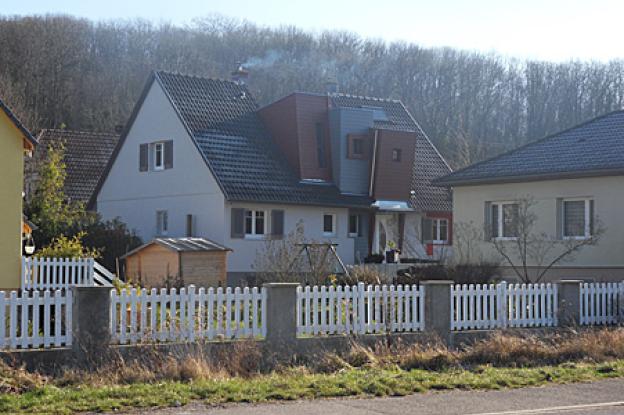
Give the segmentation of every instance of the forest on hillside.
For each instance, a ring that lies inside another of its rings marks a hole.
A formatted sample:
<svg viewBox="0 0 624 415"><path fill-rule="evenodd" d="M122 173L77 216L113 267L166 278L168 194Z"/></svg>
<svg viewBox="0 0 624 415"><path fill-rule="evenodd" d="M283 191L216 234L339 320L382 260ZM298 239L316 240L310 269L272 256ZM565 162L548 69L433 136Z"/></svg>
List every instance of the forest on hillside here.
<svg viewBox="0 0 624 415"><path fill-rule="evenodd" d="M390 43L343 32L310 33L294 27L266 28L249 22L214 16L198 19L189 25L156 24L141 20L95 22L69 16L29 16L23 17L0 17L0 97L10 105L33 131L64 126L69 129L109 131L126 122L150 72L159 69L226 79L240 61L251 71L249 86L260 106L295 90L323 92L328 78L337 79L341 93L395 98L402 100L435 144L455 168L499 153L601 114L624 107L624 61L556 63L508 59L494 54L484 54L444 48L428 48L408 43Z"/></svg>

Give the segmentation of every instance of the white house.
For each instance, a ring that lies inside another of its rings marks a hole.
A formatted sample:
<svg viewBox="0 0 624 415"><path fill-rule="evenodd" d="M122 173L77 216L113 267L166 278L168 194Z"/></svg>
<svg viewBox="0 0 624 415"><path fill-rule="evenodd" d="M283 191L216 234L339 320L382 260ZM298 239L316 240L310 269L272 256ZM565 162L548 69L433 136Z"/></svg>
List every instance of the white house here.
<svg viewBox="0 0 624 415"><path fill-rule="evenodd" d="M390 240L384 232L382 245L378 226L387 217L395 217L393 242L417 247L410 256L428 258L426 244L421 243L421 222L426 223L427 235L431 235L435 220L437 242L450 244L450 198L445 190L431 186L430 179L451 171L399 101L379 100L375 108L364 108L357 103L358 115L370 116L361 129L372 137L363 142L366 156L360 156L364 169L362 189L345 190L338 185L339 177L331 168L342 160L352 160L339 127L332 131L330 117L340 118L343 108L349 107L345 96L323 97L337 104L325 106L324 115L312 125L310 134L281 136L275 129L290 122L288 111L272 104L260 110L245 85L241 83L155 71L150 77L90 202L105 219L120 217L145 240L165 236L173 237L192 236L205 237L232 249L228 262L228 276L234 278L250 272L258 250L267 238L280 238L293 230L298 222L303 223L306 239L336 243L338 253L345 263L356 263L372 253L385 250ZM297 153L298 160L323 168L329 166L328 175L320 178L301 171L293 164L284 139L303 145L311 141L313 151ZM399 157L391 167L406 170L404 175L385 188L380 177L384 158ZM379 125L372 117L373 111L385 113L385 118ZM435 208L426 212L420 208L427 203ZM376 197L385 193L395 198L389 200ZM377 170L370 167L375 156L378 162ZM414 225L414 235L406 228L406 223ZM403 239L414 238L412 243L404 243ZM427 160L418 160L421 153ZM308 127L301 123L299 130Z"/></svg>

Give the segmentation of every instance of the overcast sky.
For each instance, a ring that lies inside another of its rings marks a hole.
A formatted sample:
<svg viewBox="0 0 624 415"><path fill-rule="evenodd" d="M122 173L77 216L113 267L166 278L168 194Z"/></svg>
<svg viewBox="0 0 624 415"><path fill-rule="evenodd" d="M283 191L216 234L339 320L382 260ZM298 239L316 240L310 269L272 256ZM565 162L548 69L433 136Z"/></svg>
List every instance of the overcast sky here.
<svg viewBox="0 0 624 415"><path fill-rule="evenodd" d="M310 0L306 1L286 0L110 0L102 1L80 0L42 0L6 1L2 6L0 13L7 15L62 13L85 17L96 20L144 18L157 22L190 23L195 18L215 13L247 20L267 26L292 25L311 30L339 29L354 32L366 37L381 38L388 41L401 40L428 46L449 46L463 49L490 52L494 51L506 56L557 61L576 59L605 61L616 58L624 58L624 0L375 0Z"/></svg>

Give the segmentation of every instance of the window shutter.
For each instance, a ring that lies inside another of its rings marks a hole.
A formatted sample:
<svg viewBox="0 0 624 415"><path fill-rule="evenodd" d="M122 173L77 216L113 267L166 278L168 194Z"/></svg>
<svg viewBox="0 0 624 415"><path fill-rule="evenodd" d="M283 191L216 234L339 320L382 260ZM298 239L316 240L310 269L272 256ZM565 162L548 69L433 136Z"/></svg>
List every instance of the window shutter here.
<svg viewBox="0 0 624 415"><path fill-rule="evenodd" d="M594 228L595 224L594 215L594 200L589 200L589 226L590 236L594 236Z"/></svg>
<svg viewBox="0 0 624 415"><path fill-rule="evenodd" d="M284 210L271 210L271 234L273 237L281 239L284 233Z"/></svg>
<svg viewBox="0 0 624 415"><path fill-rule="evenodd" d="M492 205L491 202L485 202L484 209L484 239L489 242L492 238L492 224L491 209Z"/></svg>
<svg viewBox="0 0 624 415"><path fill-rule="evenodd" d="M164 163L164 167L165 169L169 169L173 168L173 142L174 141L170 140L164 143L164 157L165 155Z"/></svg>
<svg viewBox="0 0 624 415"><path fill-rule="evenodd" d="M143 172L148 170L148 144L140 144L139 149L139 171Z"/></svg>
<svg viewBox="0 0 624 415"><path fill-rule="evenodd" d="M241 208L231 208L231 238L244 238L244 215L245 209Z"/></svg>
<svg viewBox="0 0 624 415"><path fill-rule="evenodd" d="M421 235L422 243L430 243L433 241L432 228L432 220L428 218L423 217L421 221Z"/></svg>
<svg viewBox="0 0 624 415"><path fill-rule="evenodd" d="M563 239L564 212L563 211L563 199L557 197L556 202L556 239L560 239L559 240Z"/></svg>

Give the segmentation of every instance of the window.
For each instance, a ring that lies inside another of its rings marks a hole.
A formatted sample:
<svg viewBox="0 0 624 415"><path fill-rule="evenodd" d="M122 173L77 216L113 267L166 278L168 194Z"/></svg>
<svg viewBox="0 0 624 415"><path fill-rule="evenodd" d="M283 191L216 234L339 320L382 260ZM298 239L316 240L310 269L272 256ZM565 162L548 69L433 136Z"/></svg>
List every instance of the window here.
<svg viewBox="0 0 624 415"><path fill-rule="evenodd" d="M153 170L164 170L165 166L164 159L165 161L165 147L164 143L154 143L153 149Z"/></svg>
<svg viewBox="0 0 624 415"><path fill-rule="evenodd" d="M398 162L402 161L401 160L401 149L398 149L396 148L392 150L392 160Z"/></svg>
<svg viewBox="0 0 624 415"><path fill-rule="evenodd" d="M326 168L325 144L324 140L323 123L316 123L316 136L317 156L318 164L319 168Z"/></svg>
<svg viewBox="0 0 624 415"><path fill-rule="evenodd" d="M334 236L336 232L336 216L333 214L324 214L323 217L323 235L326 236Z"/></svg>
<svg viewBox="0 0 624 415"><path fill-rule="evenodd" d="M364 147L363 140L360 138L355 138L352 140L353 150L353 155L356 157L360 157L360 159L363 155Z"/></svg>
<svg viewBox="0 0 624 415"><path fill-rule="evenodd" d="M519 207L518 203L512 202L498 202L491 204L490 222L489 223L491 231L491 237L501 239L508 238L512 239L518 237L518 223Z"/></svg>
<svg viewBox="0 0 624 415"><path fill-rule="evenodd" d="M186 236L189 237L193 237L194 235L194 218L192 214L187 214L186 217Z"/></svg>
<svg viewBox="0 0 624 415"><path fill-rule="evenodd" d="M245 235L253 237L254 236L260 236L265 235L265 227L266 215L264 211L258 210L245 210Z"/></svg>
<svg viewBox="0 0 624 415"><path fill-rule="evenodd" d="M157 229L157 235L162 236L166 236L168 233L168 212L164 210L161 210L156 212Z"/></svg>
<svg viewBox="0 0 624 415"><path fill-rule="evenodd" d="M368 136L364 134L347 134L347 158L352 159L365 159L367 150L366 148L366 144L368 141Z"/></svg>
<svg viewBox="0 0 624 415"><path fill-rule="evenodd" d="M350 214L349 217L349 232L348 232L350 237L355 237L359 236L360 232L360 215L356 214Z"/></svg>
<svg viewBox="0 0 624 415"><path fill-rule="evenodd" d="M432 219L432 231L433 243L443 244L448 242L448 219Z"/></svg>
<svg viewBox="0 0 624 415"><path fill-rule="evenodd" d="M581 239L591 237L592 233L593 217L593 200L585 199L572 199L570 200L563 200L562 205L563 210L562 214L563 224L563 238L576 238Z"/></svg>

